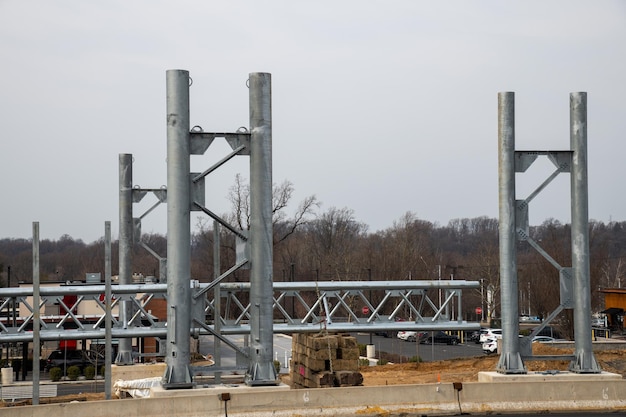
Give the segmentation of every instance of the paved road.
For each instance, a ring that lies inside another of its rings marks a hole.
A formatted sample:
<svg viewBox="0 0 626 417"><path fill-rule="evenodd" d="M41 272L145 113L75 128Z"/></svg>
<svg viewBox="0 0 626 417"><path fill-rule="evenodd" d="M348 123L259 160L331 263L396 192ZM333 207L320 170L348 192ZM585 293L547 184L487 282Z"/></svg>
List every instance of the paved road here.
<svg viewBox="0 0 626 417"><path fill-rule="evenodd" d="M390 338L386 338L381 336L372 335L372 341L375 347L376 352L385 352L393 354L397 354L409 358L416 356L421 357L422 361L431 361L446 360L455 358L468 357L484 356L481 345L473 342L467 341L458 345L430 344L427 345L414 342L407 342L394 337ZM360 344L369 344L371 335L363 333L356 334L357 339Z"/></svg>
<svg viewBox="0 0 626 417"><path fill-rule="evenodd" d="M292 340L290 335L275 334L273 340L274 360L278 360L281 364L281 372L287 372L289 358L291 357ZM236 352L230 347L222 343L221 356L221 367L236 367ZM214 336L201 336L199 342L199 352L204 355L210 354L215 356L214 340ZM236 344L238 347L243 348L245 344L245 340L243 335L229 336L229 340Z"/></svg>
<svg viewBox="0 0 626 417"><path fill-rule="evenodd" d="M96 381L92 381L64 383L59 383L57 386L57 395L60 396L74 394L94 393L99 392L105 392L104 380L100 380Z"/></svg>
<svg viewBox="0 0 626 417"><path fill-rule="evenodd" d="M438 344L430 345L418 344L414 342L406 342L396 338L387 338L380 336L372 335L372 339L376 352L382 351L403 356L409 358L415 356L421 357L423 361L434 361L465 357L483 356L481 345L470 341L454 346ZM274 334L274 359L281 362L281 372L287 372L288 362L291 355L291 345L292 341L290 335ZM235 366L236 362L235 352L229 347L222 345L222 367ZM200 354L214 354L214 341L212 336L201 336L200 341ZM370 339L369 334L363 333L354 334L360 344L368 344ZM244 347L244 336L233 336L229 338L240 347Z"/></svg>

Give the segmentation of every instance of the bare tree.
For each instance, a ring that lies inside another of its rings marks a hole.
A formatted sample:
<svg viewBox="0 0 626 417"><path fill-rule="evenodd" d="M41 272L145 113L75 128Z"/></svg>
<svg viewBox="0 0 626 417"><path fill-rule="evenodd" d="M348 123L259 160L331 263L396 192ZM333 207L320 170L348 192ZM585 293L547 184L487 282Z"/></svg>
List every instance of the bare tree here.
<svg viewBox="0 0 626 417"><path fill-rule="evenodd" d="M464 272L469 280L480 281L480 287L475 293L478 297L479 305L485 310L482 314L488 322L495 317L499 316L500 298L499 248L496 236L495 243L493 239L486 239L475 247L475 251L464 260Z"/></svg>
<svg viewBox="0 0 626 417"><path fill-rule="evenodd" d="M250 186L244 180L239 172L235 177L235 183L229 188L228 198L231 203L231 213L229 217L230 221L237 225L240 230L250 230Z"/></svg>
<svg viewBox="0 0 626 417"><path fill-rule="evenodd" d="M429 222L418 219L415 213L411 212L406 212L398 221L394 221L393 225L388 236L391 241L390 248L396 253L396 265L399 269L397 279L418 279L419 275L416 271L424 271L424 264L428 265L424 258L429 257L433 253L431 241L433 224ZM412 278L415 273L416 277Z"/></svg>
<svg viewBox="0 0 626 417"><path fill-rule="evenodd" d="M308 196L301 202L292 217L289 217L286 210L292 199L294 191L294 186L290 181L286 180L279 185L274 185L272 195L272 220L275 231L274 234L274 245L278 244L286 239L295 232L298 228L307 223L314 214L316 209L320 204L315 195ZM228 198L231 203L231 213L228 219L236 224L241 230L250 230L250 186L240 174L236 174L235 183L229 190Z"/></svg>
<svg viewBox="0 0 626 417"><path fill-rule="evenodd" d="M359 269L353 262L358 251L359 245L367 230L367 226L363 223L356 221L352 210L347 208L338 209L332 206L328 211L322 214L307 227L309 243L311 247L311 251L317 258L321 268L330 272L332 279L341 280L346 280L350 274Z"/></svg>

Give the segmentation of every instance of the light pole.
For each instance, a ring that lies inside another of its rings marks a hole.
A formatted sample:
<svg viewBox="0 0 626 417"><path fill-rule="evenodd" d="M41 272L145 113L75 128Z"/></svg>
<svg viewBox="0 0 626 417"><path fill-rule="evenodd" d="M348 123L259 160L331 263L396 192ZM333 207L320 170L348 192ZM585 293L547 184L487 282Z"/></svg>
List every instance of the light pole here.
<svg viewBox="0 0 626 417"><path fill-rule="evenodd" d="M368 274L368 279L370 282L370 284L371 286L372 274L371 268L367 268ZM371 305L372 302L372 292L371 287L370 285L369 293L368 298ZM373 345L373 336L371 331L369 334L369 344L372 345Z"/></svg>
<svg viewBox="0 0 626 417"><path fill-rule="evenodd" d="M438 303L439 310L441 310L442 300L442 293L440 283L441 285L441 265L437 265L438 269L438 275L439 287L438 291L439 301L438 299L439 305Z"/></svg>
<svg viewBox="0 0 626 417"><path fill-rule="evenodd" d="M530 317L530 281L528 281L528 317Z"/></svg>
<svg viewBox="0 0 626 417"><path fill-rule="evenodd" d="M292 284L295 280L295 263L291 263L290 266L290 281ZM293 317L295 317L295 297L292 296L291 311L292 318Z"/></svg>
<svg viewBox="0 0 626 417"><path fill-rule="evenodd" d="M484 320L484 279L482 278L480 279L481 287L481 324Z"/></svg>
<svg viewBox="0 0 626 417"><path fill-rule="evenodd" d="M454 280L454 276L456 273L457 269L461 269L465 268L461 265L453 266L449 265L445 265L447 269L451 269L452 273L451 271L450 278L452 282ZM452 303L452 305L451 312L452 312L451 316L451 320L454 320L454 303ZM457 314L461 314L460 310ZM454 291L456 290L451 290Z"/></svg>

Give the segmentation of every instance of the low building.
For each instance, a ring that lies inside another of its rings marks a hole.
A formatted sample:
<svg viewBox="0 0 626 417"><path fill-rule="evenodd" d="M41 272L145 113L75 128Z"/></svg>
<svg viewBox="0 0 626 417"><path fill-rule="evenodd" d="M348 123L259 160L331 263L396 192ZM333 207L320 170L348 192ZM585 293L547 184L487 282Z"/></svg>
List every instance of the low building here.
<svg viewBox="0 0 626 417"><path fill-rule="evenodd" d="M601 312L606 315L608 327L614 332L624 333L624 312L626 309L626 289L622 288L604 288L599 291L604 294L604 301L605 309Z"/></svg>

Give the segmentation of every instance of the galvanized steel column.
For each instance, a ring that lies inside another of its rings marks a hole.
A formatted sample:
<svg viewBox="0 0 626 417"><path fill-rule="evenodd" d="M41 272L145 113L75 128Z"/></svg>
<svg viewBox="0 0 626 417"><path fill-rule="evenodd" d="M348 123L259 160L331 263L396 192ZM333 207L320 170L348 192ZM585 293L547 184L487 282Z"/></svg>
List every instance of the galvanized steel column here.
<svg viewBox="0 0 626 417"><path fill-rule="evenodd" d="M219 221L213 220L213 259L214 279L217 280L221 274L221 261L220 250L221 246L220 229ZM221 320L221 299L220 284L218 283L214 288L214 325L214 329L217 334L221 336L221 329L222 325ZM213 351L214 362L217 368L222 367L221 354L221 339L214 336L214 353ZM222 372L218 371L214 373L215 384L220 384Z"/></svg>
<svg viewBox="0 0 626 417"><path fill-rule="evenodd" d="M133 179L132 166L132 154L119 154L119 284L124 285L131 284L132 278L133 223L132 194L132 183ZM121 338L119 342L117 355L114 362L118 365L125 365L133 363L132 354L132 339L128 338ZM125 330L131 313L129 304L126 300L122 300L119 307L119 318Z"/></svg>
<svg viewBox="0 0 626 417"><path fill-rule="evenodd" d="M573 152L571 174L571 205L572 227L571 233L574 305L575 358L570 365L570 371L581 373L597 373L601 371L595 359L592 348L591 329L590 274L589 253L588 198L587 155L587 96L585 92L570 93L570 145Z"/></svg>
<svg viewBox="0 0 626 417"><path fill-rule="evenodd" d="M41 325L40 294L40 251L39 228L39 222L33 222L32 227L33 236L32 237L32 251L33 259L32 263L33 271L33 317L32 321L33 331L33 359L41 359L40 329ZM32 385L32 405L38 405L40 393L39 387L40 375L40 360L33 360L32 365L33 378Z"/></svg>
<svg viewBox="0 0 626 417"><path fill-rule="evenodd" d="M112 267L111 254L111 225L110 221L106 221L105 224L105 299L105 345L105 399L110 400L111 398L111 370L112 341L111 304L111 274Z"/></svg>
<svg viewBox="0 0 626 417"><path fill-rule="evenodd" d="M519 351L519 343L518 338L519 330L518 315L518 292L516 246L516 212L515 189L515 141L514 92L499 92L498 97L498 145L499 171L499 242L501 293L501 313L503 338L501 355L497 367L498 372L505 373L526 373Z"/></svg>
<svg viewBox="0 0 626 417"><path fill-rule="evenodd" d="M191 294L190 283L190 146L189 93L189 72L184 70L168 70L166 75L167 93L167 188L168 192L167 215L167 254L168 258L167 269L167 298L168 302L167 321L167 344L166 359L167 369L163 379L163 385L167 388L192 388L189 369L190 357Z"/></svg>
<svg viewBox="0 0 626 417"><path fill-rule="evenodd" d="M250 148L250 211L251 219L250 242L251 258L250 287L250 302L251 306L250 333L251 340L250 353L250 364L246 379L247 385L276 385L277 377L273 362L273 314L272 310L273 300L273 267L272 188L272 131L271 108L271 73L250 73L249 78L250 126L251 133Z"/></svg>

